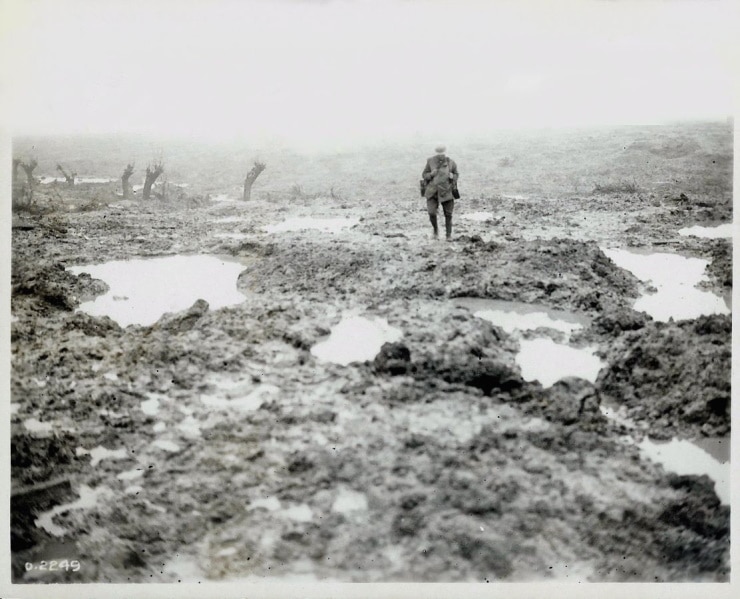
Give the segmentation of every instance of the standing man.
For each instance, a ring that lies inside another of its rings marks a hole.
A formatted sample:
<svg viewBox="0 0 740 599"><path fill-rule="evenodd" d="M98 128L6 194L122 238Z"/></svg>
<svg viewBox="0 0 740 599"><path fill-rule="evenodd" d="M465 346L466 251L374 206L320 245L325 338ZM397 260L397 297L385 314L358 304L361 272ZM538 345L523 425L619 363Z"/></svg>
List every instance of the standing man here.
<svg viewBox="0 0 740 599"><path fill-rule="evenodd" d="M446 147L440 143L435 149L435 155L428 159L422 175L423 180L425 184L424 195L427 201L427 207L431 223L433 227L433 237L438 239L438 229L437 214L439 205L441 203L445 218L446 241L451 241L452 223L452 216L454 204L453 187L456 187L458 176L457 166L455 161L446 156Z"/></svg>

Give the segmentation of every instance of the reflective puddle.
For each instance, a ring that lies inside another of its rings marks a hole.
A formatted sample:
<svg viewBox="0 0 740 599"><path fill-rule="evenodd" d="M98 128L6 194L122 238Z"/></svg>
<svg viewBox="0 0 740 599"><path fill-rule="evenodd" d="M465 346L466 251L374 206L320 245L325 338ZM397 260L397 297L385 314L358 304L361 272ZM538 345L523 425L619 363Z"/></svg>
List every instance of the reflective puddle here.
<svg viewBox="0 0 740 599"><path fill-rule="evenodd" d="M109 291L92 301L82 303L78 309L94 316L109 316L121 326L136 325L151 326L165 313L179 312L188 308L199 298L207 301L211 310L241 303L246 297L235 289L237 278L244 268L240 263L206 255L176 256L115 261L94 265L68 267L73 274L89 273L93 278L102 279L109 287Z"/></svg>
<svg viewBox="0 0 740 599"><path fill-rule="evenodd" d="M618 249L605 249L601 249L616 265L629 271L642 281L650 283L657 291L638 298L634 305L634 310L645 312L658 321L666 322L671 318L677 320L694 319L706 314L729 314L730 310L724 299L712 293L698 289L696 285L706 280L705 269L709 262L708 260L665 253L640 253Z"/></svg>
<svg viewBox="0 0 740 599"><path fill-rule="evenodd" d="M695 226L679 229L678 234L684 236L691 236L710 239L727 238L731 238L733 235L733 226L731 223L727 223L714 227L709 227Z"/></svg>
<svg viewBox="0 0 740 599"><path fill-rule="evenodd" d="M462 214L460 217L462 219L476 221L487 221L496 218L492 212L475 212L473 213Z"/></svg>
<svg viewBox="0 0 740 599"><path fill-rule="evenodd" d="M669 441L654 441L646 437L637 445L644 456L652 461L660 464L667 470L680 475L707 475L714 483L715 490L722 504L730 505L730 484L729 439L724 442L724 449L727 453L726 457L716 457L700 446L699 442L713 446L715 451L723 445L723 440L708 440L692 441L673 439Z"/></svg>
<svg viewBox="0 0 740 599"><path fill-rule="evenodd" d="M117 479L124 481L134 480L134 479L142 477L144 473L144 469L138 468L122 472L117 475Z"/></svg>
<svg viewBox="0 0 740 599"><path fill-rule="evenodd" d="M145 401L141 402L140 407L144 414L152 416L157 414L160 407L160 403L158 397L152 397Z"/></svg>
<svg viewBox="0 0 740 599"><path fill-rule="evenodd" d="M639 444L630 434L622 438L626 443L637 444L643 457L660 464L668 471L681 475L708 475L714 482L715 490L722 504L729 504L730 494L730 457L731 441L729 437L721 438L703 438L687 440L672 439L668 441L651 440L646 435ZM603 415L629 429L638 429L637 423L626 416L624 407L607 406L602 404L600 408Z"/></svg>
<svg viewBox="0 0 740 599"><path fill-rule="evenodd" d="M96 466L103 460L109 459L112 460L119 460L129 458L126 448L120 448L115 450L111 450L101 446L98 446L90 450L80 447L76 449L76 456L91 455L91 460L90 464L92 468Z"/></svg>
<svg viewBox="0 0 740 599"><path fill-rule="evenodd" d="M309 522L313 520L313 512L307 504L298 504L285 508L282 512L284 516L291 520L298 522Z"/></svg>
<svg viewBox="0 0 740 599"><path fill-rule="evenodd" d="M383 344L387 342L395 342L402 338L402 332L398 329L390 326L386 320L381 318L370 319L359 316L345 316L331 331L329 338L314 345L311 349L311 353L320 360L345 365L355 362L362 362L374 359Z"/></svg>
<svg viewBox="0 0 740 599"><path fill-rule="evenodd" d="M86 176L84 177L75 177L74 181L76 185L82 183L89 184L101 184L110 183L118 181L118 178L100 177ZM40 178L40 183L46 185L54 183L65 183L66 179L63 177L57 177L45 176Z"/></svg>
<svg viewBox="0 0 740 599"><path fill-rule="evenodd" d="M534 330L541 327L557 330L567 334L579 329L588 327L590 323L589 318L575 313L553 309L543 306L511 301L497 300L482 298L458 298L454 300L455 305L465 307L473 311L474 316L488 321L508 332L512 333L517 330Z"/></svg>
<svg viewBox="0 0 740 599"><path fill-rule="evenodd" d="M273 225L268 225L262 228L268 233L273 233L311 229L320 230L335 233L349 227L355 226L360 222L359 218L324 218L324 219L309 217L295 217L287 219L281 223Z"/></svg>
<svg viewBox="0 0 740 599"><path fill-rule="evenodd" d="M171 441L165 440L156 440L151 444L155 447L162 450L168 453L175 453L180 451L180 447L175 443Z"/></svg>
<svg viewBox="0 0 740 599"><path fill-rule="evenodd" d="M333 512L344 514L346 515L355 512L360 512L367 511L368 507L367 499L365 494L343 487L341 487L337 496L331 508Z"/></svg>
<svg viewBox="0 0 740 599"><path fill-rule="evenodd" d="M212 236L215 238L229 239L240 240L244 240L251 236L247 233L242 233L236 232L234 233L216 233Z"/></svg>
<svg viewBox="0 0 740 599"><path fill-rule="evenodd" d="M238 223L242 222L246 220L246 216L227 216L229 217L224 217L213 220L212 222L217 223L223 223L227 224L232 223Z"/></svg>
<svg viewBox="0 0 740 599"><path fill-rule="evenodd" d="M48 422L42 422L34 418L31 418L24 421L23 424L25 429L32 433L36 433L45 434L51 432L53 428L52 424Z"/></svg>
<svg viewBox="0 0 740 599"><path fill-rule="evenodd" d="M542 386L546 388L551 386L560 379L571 376L585 379L593 383L604 364L598 357L594 355L595 348L576 348L556 343L547 337L528 340L520 340L521 349L515 359L521 370L522 376L527 381L539 381Z"/></svg>
<svg viewBox="0 0 740 599"><path fill-rule="evenodd" d="M216 389L212 392L200 394L200 400L205 406L216 409L233 410L248 412L259 409L262 404L279 398L283 392L277 386L265 383L256 384L249 380L236 380L224 377L213 376L208 380Z"/></svg>

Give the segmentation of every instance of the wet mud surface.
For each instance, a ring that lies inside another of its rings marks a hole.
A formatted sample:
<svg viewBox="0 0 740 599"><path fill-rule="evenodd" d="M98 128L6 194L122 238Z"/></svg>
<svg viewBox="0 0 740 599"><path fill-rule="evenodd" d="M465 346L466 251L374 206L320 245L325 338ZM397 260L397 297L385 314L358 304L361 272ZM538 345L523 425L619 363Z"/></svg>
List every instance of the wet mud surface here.
<svg viewBox="0 0 740 599"><path fill-rule="evenodd" d="M642 247L712 259L707 288L719 294L731 290L731 241L679 237L678 228L693 224L719 224L729 210L625 194L608 198L462 200L457 205L453 243L432 241L421 202L394 206L325 198L306 203L284 201L157 203L128 202L88 211L23 217L34 226L13 229L12 314L12 484L16 503L11 520L14 579L18 582L131 582L247 580L436 581L554 580L579 581L726 581L729 576L729 506L721 504L707 476L679 476L646 459L623 436L636 433L603 413L603 405L620 405L642 434L658 438L729 435L730 315L659 324L631 307L647 286L603 255L602 247ZM244 265L235 287L247 298L240 304L213 311L203 300L150 326L119 326L114 320L74 311L81 303L108 291L105 282L64 271L68 267L126 258L210 253ZM515 359L522 339L539 337L595 348L605 365L595 383L568 377L549 387L524 380ZM383 319L403 334L370 361L344 366L316 358L311 351L347 313ZM540 304L578 314L591 323L569 335L549 329L510 334L452 301L465 296ZM266 233L263 227L306 216L359 219L356 225L336 232L309 230ZM80 571L26 572L25 561L79 559ZM485 221L460 219L461 214L490 210L497 218ZM81 492L87 488L98 494L88 505Z"/></svg>

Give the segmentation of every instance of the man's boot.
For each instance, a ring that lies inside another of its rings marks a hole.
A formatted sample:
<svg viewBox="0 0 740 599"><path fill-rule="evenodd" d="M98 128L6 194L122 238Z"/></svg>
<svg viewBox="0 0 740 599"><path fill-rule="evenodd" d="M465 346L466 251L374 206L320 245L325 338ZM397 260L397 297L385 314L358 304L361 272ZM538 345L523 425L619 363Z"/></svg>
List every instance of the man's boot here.
<svg viewBox="0 0 740 599"><path fill-rule="evenodd" d="M438 226L437 215L434 215L430 214L429 216L431 224L432 224L433 228L433 236L435 239L438 238Z"/></svg>
<svg viewBox="0 0 740 599"><path fill-rule="evenodd" d="M445 216L445 220L446 236L447 241L451 241L452 225L452 217L450 216Z"/></svg>

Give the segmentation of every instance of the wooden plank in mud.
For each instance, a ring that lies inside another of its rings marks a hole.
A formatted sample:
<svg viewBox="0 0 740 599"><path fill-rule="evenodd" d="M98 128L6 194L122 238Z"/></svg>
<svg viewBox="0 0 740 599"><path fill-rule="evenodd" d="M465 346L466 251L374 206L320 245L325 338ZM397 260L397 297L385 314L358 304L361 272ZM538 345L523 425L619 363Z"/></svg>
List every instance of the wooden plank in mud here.
<svg viewBox="0 0 740 599"><path fill-rule="evenodd" d="M11 511L21 508L27 509L31 506L38 509L47 509L51 505L58 503L65 499L73 494L70 480L67 478L61 478L11 490Z"/></svg>

